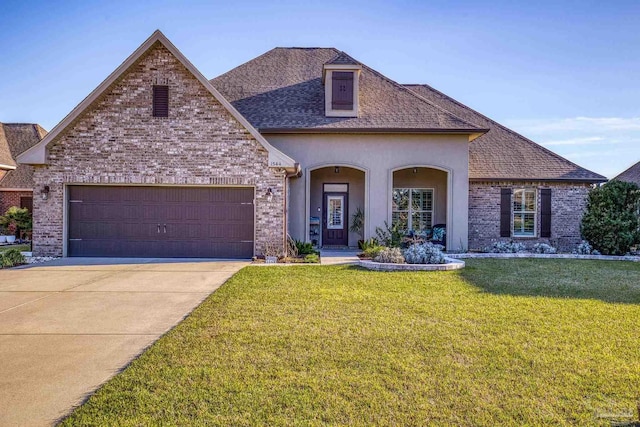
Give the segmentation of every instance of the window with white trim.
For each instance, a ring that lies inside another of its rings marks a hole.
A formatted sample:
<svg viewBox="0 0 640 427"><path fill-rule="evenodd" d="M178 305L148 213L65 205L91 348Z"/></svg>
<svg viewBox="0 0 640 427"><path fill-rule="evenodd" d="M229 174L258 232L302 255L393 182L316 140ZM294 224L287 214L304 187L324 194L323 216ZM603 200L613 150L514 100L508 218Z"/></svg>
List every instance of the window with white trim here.
<svg viewBox="0 0 640 427"><path fill-rule="evenodd" d="M513 236L535 236L536 226L536 214L537 206L535 189L518 189L513 191Z"/></svg>
<svg viewBox="0 0 640 427"><path fill-rule="evenodd" d="M392 223L398 226L400 230L407 231L411 230L420 232L431 228L433 224L433 218L434 204L433 189L415 188L394 188L392 200Z"/></svg>

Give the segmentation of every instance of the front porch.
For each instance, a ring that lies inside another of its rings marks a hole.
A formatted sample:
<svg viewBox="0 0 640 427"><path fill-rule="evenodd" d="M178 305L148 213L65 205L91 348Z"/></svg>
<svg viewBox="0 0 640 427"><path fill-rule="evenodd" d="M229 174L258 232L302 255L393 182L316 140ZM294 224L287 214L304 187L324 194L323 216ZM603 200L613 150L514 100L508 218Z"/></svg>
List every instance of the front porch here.
<svg viewBox="0 0 640 427"><path fill-rule="evenodd" d="M336 164L323 166L309 170L305 176L308 190L307 209L309 219L306 227L305 240L312 243L317 247L327 249L358 248L358 241L377 237L376 227L385 228L385 223L398 228L405 235L417 236L425 240L436 240L447 247L446 229L449 222L451 194L450 175L448 171L423 165L410 165L388 171L387 188L371 188L369 184L371 178L368 171L353 166ZM364 213L364 221L360 229L352 227L355 217L359 212Z"/></svg>

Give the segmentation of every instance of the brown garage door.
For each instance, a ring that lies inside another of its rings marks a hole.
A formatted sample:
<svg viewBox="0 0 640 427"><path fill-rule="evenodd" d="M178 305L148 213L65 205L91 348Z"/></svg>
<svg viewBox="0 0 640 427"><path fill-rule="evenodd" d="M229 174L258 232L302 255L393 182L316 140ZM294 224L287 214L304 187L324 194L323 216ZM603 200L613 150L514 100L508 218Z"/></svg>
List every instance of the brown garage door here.
<svg viewBox="0 0 640 427"><path fill-rule="evenodd" d="M253 188L156 187L71 186L68 193L68 256L140 257L202 257L225 258L250 258L253 254L254 224Z"/></svg>

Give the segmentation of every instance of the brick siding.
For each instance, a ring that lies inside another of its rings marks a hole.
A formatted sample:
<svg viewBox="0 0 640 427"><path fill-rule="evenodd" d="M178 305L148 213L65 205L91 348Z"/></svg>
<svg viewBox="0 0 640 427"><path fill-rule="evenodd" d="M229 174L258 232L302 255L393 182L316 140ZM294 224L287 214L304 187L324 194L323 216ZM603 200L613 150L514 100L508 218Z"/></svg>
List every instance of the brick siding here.
<svg viewBox="0 0 640 427"><path fill-rule="evenodd" d="M497 241L520 241L529 247L537 243L548 243L562 251L572 251L581 240L580 229L581 220L586 207L587 195L590 189L590 184L565 183L507 182L471 182L469 188L469 250L481 250ZM500 192L501 188L519 189L524 188L537 188L536 237L522 237L500 238ZM540 238L540 192L541 188L551 188L551 238Z"/></svg>
<svg viewBox="0 0 640 427"><path fill-rule="evenodd" d="M157 43L139 60L66 130L48 148L48 165L35 167L35 193L47 185L51 188L48 200L34 197L34 254L59 256L63 253L64 184L223 185L247 185L256 187L256 253L261 254L266 242L271 240L284 241L284 173L268 167L268 153L252 136L165 47ZM152 86L156 83L169 85L169 118L152 118ZM268 201L266 195L268 187L273 189L272 201Z"/></svg>
<svg viewBox="0 0 640 427"><path fill-rule="evenodd" d="M0 190L0 215L3 215L10 207L15 206L20 207L21 203L21 197L32 197L32 191L4 191Z"/></svg>

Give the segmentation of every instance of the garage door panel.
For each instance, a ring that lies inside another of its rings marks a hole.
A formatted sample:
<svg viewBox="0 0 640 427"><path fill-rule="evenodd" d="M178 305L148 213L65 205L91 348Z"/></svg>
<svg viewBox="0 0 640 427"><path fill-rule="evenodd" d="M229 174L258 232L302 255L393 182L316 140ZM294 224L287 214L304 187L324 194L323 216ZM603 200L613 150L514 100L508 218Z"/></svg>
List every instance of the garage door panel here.
<svg viewBox="0 0 640 427"><path fill-rule="evenodd" d="M88 186L70 186L68 212L69 236L68 255L74 256L174 257L208 257L247 258L253 256L254 211L253 188L145 187Z"/></svg>

